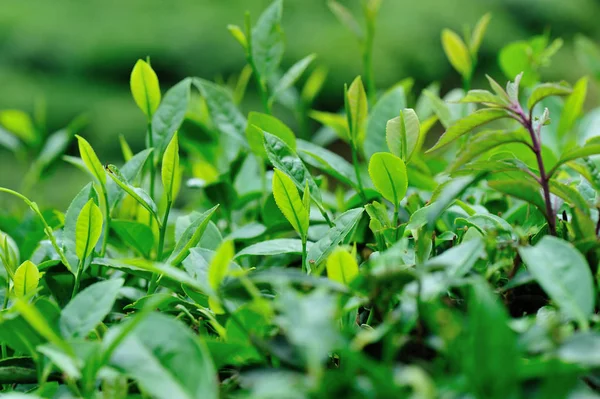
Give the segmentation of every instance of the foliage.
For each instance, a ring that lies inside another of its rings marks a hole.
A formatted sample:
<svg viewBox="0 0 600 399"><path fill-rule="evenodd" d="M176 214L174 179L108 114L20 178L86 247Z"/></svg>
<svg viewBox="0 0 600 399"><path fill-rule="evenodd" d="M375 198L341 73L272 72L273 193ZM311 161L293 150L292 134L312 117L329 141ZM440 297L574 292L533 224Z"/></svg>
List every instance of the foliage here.
<svg viewBox="0 0 600 399"><path fill-rule="evenodd" d="M100 154L71 126L57 139L38 129L29 117L19 111L0 114L4 142L29 148L35 172L24 188L31 189L46 168L61 156L90 177L66 211L41 208L26 195L3 187L0 192L23 201L23 209L1 211L0 254L3 308L0 312L0 380L4 397L161 398L239 398L324 397L503 398L592 397L598 389L600 326L597 314L599 244L599 174L595 156L600 154L600 141L584 108L589 81L540 83L540 70L561 46L547 37L509 44L500 54L501 67L507 75L519 68L505 87L489 76L490 89L469 89L476 71L477 54L492 16L486 14L464 38L447 29L442 34L442 46L451 65L461 74L464 86L441 98L435 84L417 95L408 79L385 91L376 88L371 61L379 0L363 0L364 29L341 3L330 2L330 8L361 42L364 74L340 90L345 106L338 114L312 108L325 77L311 54L283 72L279 66L284 52L283 1L275 0L255 22L248 13L244 27L227 27L246 55L248 66L241 72L235 89L197 77L186 78L161 95L158 77L148 60L136 62L131 75L132 98L144 115L146 148L135 155L122 139L123 165L104 165ZM589 68L598 67L600 53L592 41L578 37L576 49ZM263 107L246 114L238 107L252 77ZM297 133L274 115L284 108L294 111L305 130ZM352 160L324 148L339 138ZM437 124L445 130L434 145L427 134ZM309 117L325 125L313 136ZM65 154L76 137L79 157Z"/></svg>

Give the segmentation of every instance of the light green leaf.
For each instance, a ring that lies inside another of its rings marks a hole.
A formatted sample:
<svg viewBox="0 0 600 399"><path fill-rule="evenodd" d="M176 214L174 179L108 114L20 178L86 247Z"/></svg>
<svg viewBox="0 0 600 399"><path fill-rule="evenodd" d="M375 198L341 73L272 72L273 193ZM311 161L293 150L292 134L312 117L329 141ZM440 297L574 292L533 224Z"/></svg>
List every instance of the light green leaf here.
<svg viewBox="0 0 600 399"><path fill-rule="evenodd" d="M464 242L447 250L441 254L430 259L426 262L425 266L431 268L444 268L446 275L452 278L460 278L466 275L480 258L485 255L483 238L478 237Z"/></svg>
<svg viewBox="0 0 600 399"><path fill-rule="evenodd" d="M304 162L327 173L337 179L347 184L356 189L358 186L356 179L356 175L352 165L342 157L331 151L307 141L302 140L298 140L298 153Z"/></svg>
<svg viewBox="0 0 600 399"><path fill-rule="evenodd" d="M158 211L156 205L149 195L142 189L137 187L132 186L125 178L116 166L112 165L108 165L108 169L109 175L117 185L132 197L143 207L151 213L158 223L160 223L157 213Z"/></svg>
<svg viewBox="0 0 600 399"><path fill-rule="evenodd" d="M246 130L246 137L251 150L256 154L266 159L268 159L263 142L263 132L266 132L278 137L288 145L292 150L296 151L296 137L291 129L277 118L270 115L257 112L250 112L248 116L248 122Z"/></svg>
<svg viewBox="0 0 600 399"><path fill-rule="evenodd" d="M191 332L187 326L167 315L158 313L150 313L144 318L116 349L110 358L110 366L123 371L137 382L147 394L154 398L161 399L171 399L175 398L188 399L217 399L219 395L219 387L215 369L209 354L202 340Z"/></svg>
<svg viewBox="0 0 600 399"><path fill-rule="evenodd" d="M8 109L0 111L0 125L9 132L20 139L24 142L30 144L34 144L38 139L34 123L29 115L22 110Z"/></svg>
<svg viewBox="0 0 600 399"><path fill-rule="evenodd" d="M179 265L188 255L191 248L196 246L202 237L209 223L211 218L219 206L217 205L203 213L198 215L188 226L181 235L175 246L175 247L167 262L173 266Z"/></svg>
<svg viewBox="0 0 600 399"><path fill-rule="evenodd" d="M272 189L275 200L278 207L297 233L302 237L306 237L308 232L309 222L309 209L306 209L298 193L298 189L291 178L286 174L275 168L272 184Z"/></svg>
<svg viewBox="0 0 600 399"><path fill-rule="evenodd" d="M60 321L60 327L62 335L65 339L70 339L78 337L84 339L96 326L102 322L111 310L119 292L124 283L124 279L116 279L99 282L87 287L76 295L66 306L61 312Z"/></svg>
<svg viewBox="0 0 600 399"><path fill-rule="evenodd" d="M237 107L234 102L231 93L226 89L214 83L198 78L194 78L193 82L204 98L210 114L212 122L219 131L234 139L236 143L245 147L248 145L245 138L246 120L244 116Z"/></svg>
<svg viewBox="0 0 600 399"><path fill-rule="evenodd" d="M505 99L486 90L470 90L458 103L479 103L487 105L496 106L505 106L509 104Z"/></svg>
<svg viewBox="0 0 600 399"><path fill-rule="evenodd" d="M334 281L347 285L358 275L358 265L354 256L341 247L337 247L328 257L326 263L327 277Z"/></svg>
<svg viewBox="0 0 600 399"><path fill-rule="evenodd" d="M100 209L93 199L90 199L81 210L77 219L76 226L76 236L75 240L76 244L76 253L81 262L91 254L102 233L103 218Z"/></svg>
<svg viewBox="0 0 600 399"><path fill-rule="evenodd" d="M444 51L448 59L456 71L463 77L469 77L472 72L472 62L470 53L465 44L458 34L448 29L443 29L441 38Z"/></svg>
<svg viewBox="0 0 600 399"><path fill-rule="evenodd" d="M448 106L437 94L430 90L424 90L423 94L429 101L430 105L433 110L435 114L439 119L441 124L446 128L450 127L453 121L453 117Z"/></svg>
<svg viewBox="0 0 600 399"><path fill-rule="evenodd" d="M575 47L575 51L578 61L582 64L597 77L600 77L600 49L596 43L596 42L582 35L576 35L574 42Z"/></svg>
<svg viewBox="0 0 600 399"><path fill-rule="evenodd" d="M519 253L529 271L541 286L566 316L578 322L582 328L588 327L588 318L593 314L596 300L595 295L594 280L587 262L583 255L569 243L561 239L551 236L544 236L534 247L523 247L519 249Z"/></svg>
<svg viewBox="0 0 600 399"><path fill-rule="evenodd" d="M562 199L570 205L577 208L589 217L590 208L586 200L576 188L572 187L561 182L555 179L550 179L549 183L551 192Z"/></svg>
<svg viewBox="0 0 600 399"><path fill-rule="evenodd" d="M131 73L130 82L131 93L132 93L134 100L138 106L147 117L150 120L160 104L161 95L158 78L151 66L146 62L140 59L136 63Z"/></svg>
<svg viewBox="0 0 600 399"><path fill-rule="evenodd" d="M456 177L449 180L439 185L437 189L433 192L430 205L421 209L419 215L423 218L418 223L426 222L429 228L433 227L447 207L462 195L469 187L477 182L482 177L481 173L480 175L472 175ZM411 218L411 222L413 221L413 217L417 215L417 211Z"/></svg>
<svg viewBox="0 0 600 399"><path fill-rule="evenodd" d="M289 239L283 238L281 239L276 239L259 242L246 247L235 255L236 258L244 256L269 256L285 254L302 254L302 241L299 239ZM307 242L307 248L309 251L312 246L312 242Z"/></svg>
<svg viewBox="0 0 600 399"><path fill-rule="evenodd" d="M282 12L283 7L282 0L275 0L261 15L258 20L252 31L251 45L253 62L254 62L260 78L266 81L278 68L282 58L284 50L283 31L281 26Z"/></svg>
<svg viewBox="0 0 600 399"><path fill-rule="evenodd" d="M356 20L348 9L337 1L332 0L327 3L330 9L337 19L359 39L362 40L364 34L360 25Z"/></svg>
<svg viewBox="0 0 600 399"><path fill-rule="evenodd" d="M81 158L90 174L95 177L102 187L106 187L106 176L104 168L102 164L98 158L95 152L87 140L78 135L76 135L78 142L79 150Z"/></svg>
<svg viewBox="0 0 600 399"><path fill-rule="evenodd" d="M321 90L326 80L328 73L327 69L322 66L317 66L310 74L306 80L303 87L300 95L303 102L307 106L313 103L315 98Z"/></svg>
<svg viewBox="0 0 600 399"><path fill-rule="evenodd" d="M364 209L362 207L348 210L339 216L334 220L334 226L328 231L327 235L315 243L308 252L307 256L309 269L313 269L321 264L329 255L332 251L344 241L359 221L363 213Z"/></svg>
<svg viewBox="0 0 600 399"><path fill-rule="evenodd" d="M577 81L573 88L572 93L566 98L560 118L558 126L558 134L560 138L564 138L571 130L582 111L587 92L588 80L586 76Z"/></svg>
<svg viewBox="0 0 600 399"><path fill-rule="evenodd" d="M551 96L566 96L572 93L572 89L565 84L557 83L543 83L536 86L533 90L528 100L527 106L530 110L538 103L544 99Z"/></svg>
<svg viewBox="0 0 600 399"><path fill-rule="evenodd" d="M316 54L311 54L297 62L293 65L288 70L281 78L277 83L273 91L270 101L272 102L276 100L278 96L294 85L296 82L316 57Z"/></svg>
<svg viewBox="0 0 600 399"><path fill-rule="evenodd" d="M112 219L110 225L111 229L120 237L123 243L137 251L143 256L147 258L150 256L154 243L154 236L152 230L148 225L134 221L117 219Z"/></svg>
<svg viewBox="0 0 600 399"><path fill-rule="evenodd" d="M403 161L395 155L388 153L375 153L371 158L369 164L369 174L375 187L384 198L396 205L403 199L406 194L408 182L406 167Z"/></svg>
<svg viewBox="0 0 600 399"><path fill-rule="evenodd" d="M208 280L210 287L217 292L222 282L227 275L229 270L229 264L233 259L235 254L234 249L233 241L225 240L219 247L215 253L211 261L208 272Z"/></svg>
<svg viewBox="0 0 600 399"><path fill-rule="evenodd" d="M264 135L264 147L269 159L274 167L280 170L289 176L299 190L304 190L305 182L308 181L311 196L316 203L320 204L322 201L321 193L310 173L302 161L294 151L282 140L276 136L265 132Z"/></svg>
<svg viewBox="0 0 600 399"><path fill-rule="evenodd" d="M488 181L488 186L496 190L527 202L535 206L546 216L546 212L545 203L540 192L540 185L523 175L522 178L504 177L495 177Z"/></svg>
<svg viewBox="0 0 600 399"><path fill-rule="evenodd" d="M481 109L459 120L447 129L445 133L440 138L436 144L425 153L428 153L434 151L452 142L476 128L495 120L508 117L509 115L506 110L490 108L491 109Z"/></svg>
<svg viewBox="0 0 600 399"><path fill-rule="evenodd" d="M474 56L477 54L481 44L489 23L491 18L491 13L487 13L481 17L473 30L470 40L469 45L469 49L470 53Z"/></svg>
<svg viewBox="0 0 600 399"><path fill-rule="evenodd" d="M477 134L466 142L465 146L461 149L448 169L451 172L455 171L463 165L490 150L508 143L521 143L529 146L530 141L528 133L523 128L512 132L500 130L485 131Z"/></svg>
<svg viewBox="0 0 600 399"><path fill-rule="evenodd" d="M356 147L361 147L365 139L365 131L368 112L368 107L367 96L360 76L357 76L345 93L346 109L351 142L353 142Z"/></svg>
<svg viewBox="0 0 600 399"><path fill-rule="evenodd" d="M600 140L595 140L592 138L581 147L576 147L569 149L563 153L558 162L554 165L552 169L549 173L551 175L562 165L568 162L576 159L588 157L594 155L600 154Z"/></svg>
<svg viewBox="0 0 600 399"><path fill-rule="evenodd" d="M363 145L365 157L367 160L375 153L389 150L386 144L386 125L390 119L398 116L398 111L407 107L406 90L402 85L397 85L386 92L376 103L369 114L366 130L366 137Z"/></svg>
<svg viewBox="0 0 600 399"><path fill-rule="evenodd" d="M400 158L407 164L410 160L414 152L418 152L421 142L419 119L413 109L405 109L400 112L400 116L389 120L386 126L386 141L389 149L392 154Z"/></svg>
<svg viewBox="0 0 600 399"><path fill-rule="evenodd" d="M226 27L231 34L240 44L246 51L248 46L248 45L246 36L240 27L236 25L231 24Z"/></svg>
<svg viewBox="0 0 600 399"><path fill-rule="evenodd" d="M179 191L181 178L179 160L179 153L178 134L175 132L164 153L162 162L161 175L163 187L167 200L170 204L174 201Z"/></svg>
<svg viewBox="0 0 600 399"><path fill-rule="evenodd" d="M89 201L91 199L97 203L98 197L92 183L89 183L77 194L69 206L65 215L65 219L62 238L63 251L70 264L73 268L72 272L76 275L79 265L76 247L76 231L77 221L82 209Z"/></svg>
<svg viewBox="0 0 600 399"><path fill-rule="evenodd" d="M152 141L151 145L155 150L154 152L155 162L158 162L161 158L174 133L179 129L184 121L190 99L191 78L185 78L167 91L158 108L152 118Z"/></svg>
<svg viewBox="0 0 600 399"><path fill-rule="evenodd" d="M328 127L334 131L338 137L346 142L350 141L349 133L348 122L347 118L343 115L313 110L309 112L309 116L323 125Z"/></svg>
<svg viewBox="0 0 600 399"><path fill-rule="evenodd" d="M20 265L15 272L13 279L13 289L15 294L19 299L35 292L39 284L40 274L38 268L31 261L27 260ZM8 293L4 294L8 296Z"/></svg>
<svg viewBox="0 0 600 399"><path fill-rule="evenodd" d="M135 182L141 174L153 150L154 149L146 149L136 154L128 161L125 164L120 170L123 177L127 182ZM110 205L110 209L114 209L122 198L125 192L111 179L107 181L106 189L108 197L108 201Z"/></svg>

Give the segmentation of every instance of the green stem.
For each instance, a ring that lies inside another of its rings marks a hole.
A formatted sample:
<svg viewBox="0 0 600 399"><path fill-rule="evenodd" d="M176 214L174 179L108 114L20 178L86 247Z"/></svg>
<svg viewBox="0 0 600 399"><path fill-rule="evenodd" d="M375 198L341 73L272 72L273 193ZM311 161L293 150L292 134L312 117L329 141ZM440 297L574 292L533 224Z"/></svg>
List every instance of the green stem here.
<svg viewBox="0 0 600 399"><path fill-rule="evenodd" d="M104 202L106 218L104 226L104 232L101 246L101 250L100 257L105 255L107 245L110 226L110 206L107 191L105 187L102 187Z"/></svg>
<svg viewBox="0 0 600 399"><path fill-rule="evenodd" d="M36 204L28 199L28 198L17 192L0 186L0 192L4 192L15 196L19 198L25 202L34 212L38 216L44 227L44 231L46 235L49 239L53 247L59 256L62 262L68 270L73 270L62 250L58 245L52 229L47 223Z"/></svg>
<svg viewBox="0 0 600 399"><path fill-rule="evenodd" d="M367 203L367 198L364 192L364 190L360 173L358 156L358 152L354 143L351 143L352 160L357 181L359 193L362 199L365 204Z"/></svg>
<svg viewBox="0 0 600 399"><path fill-rule="evenodd" d="M400 204L396 203L394 205L394 211L392 223L395 229L395 236L396 242L398 239L398 231L399 219L398 221L399 215L399 205Z"/></svg>
<svg viewBox="0 0 600 399"><path fill-rule="evenodd" d="M155 184L155 179L156 165L154 161L154 154L152 154L152 158L150 164L150 185L149 194L151 199L154 200ZM151 120L148 120L147 127L148 145L150 149L154 146L153 141L151 122ZM152 220L152 218L149 219Z"/></svg>
<svg viewBox="0 0 600 399"><path fill-rule="evenodd" d="M302 240L302 257L301 264L302 270L304 273L308 273L308 268L306 263L307 261L307 237L303 235Z"/></svg>
<svg viewBox="0 0 600 399"><path fill-rule="evenodd" d="M2 309L3 310L7 309L9 300L10 280L7 278L6 282L6 286L4 299ZM8 358L7 357L7 352L6 343L2 341L1 347L2 359Z"/></svg>
<svg viewBox="0 0 600 399"><path fill-rule="evenodd" d="M72 293L71 296L71 300L75 297L78 292L80 287L81 279L83 272L85 258L79 262L78 267L77 274L76 272L75 280Z"/></svg>
<svg viewBox="0 0 600 399"><path fill-rule="evenodd" d="M168 224L168 219L172 205L172 200L168 200L162 222L160 227L159 234L159 239L157 251L157 261L161 261L163 253L165 237ZM147 292L149 295L154 293L156 290L160 276L158 273L153 273L149 284Z"/></svg>

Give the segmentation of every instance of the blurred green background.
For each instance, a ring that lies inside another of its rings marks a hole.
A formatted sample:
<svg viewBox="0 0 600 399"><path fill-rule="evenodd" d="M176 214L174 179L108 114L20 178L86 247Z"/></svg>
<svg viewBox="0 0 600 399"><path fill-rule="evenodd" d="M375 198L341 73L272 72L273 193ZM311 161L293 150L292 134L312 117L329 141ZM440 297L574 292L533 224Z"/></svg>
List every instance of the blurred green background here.
<svg viewBox="0 0 600 399"><path fill-rule="evenodd" d="M120 154L117 137L123 133L136 152L143 146L145 123L143 114L136 108L129 91L129 74L136 60L149 56L160 80L162 92L185 76L198 76L211 79L237 74L245 63L243 52L225 28L230 23L243 25L244 10L249 10L255 19L268 4L269 0L94 0L78 1L56 0L4 0L0 6L0 109L21 109L32 113L36 101L44 101L47 108L47 123L49 132L61 128L77 115L86 113L90 121L82 133L93 145L103 161L117 161ZM445 26L460 32L466 24L472 26L486 11L493 14L482 48L474 87L482 87L483 70L502 81L496 54L507 43L551 31L551 36L565 38L565 44L554 59L551 67L541 71L544 80L565 79L572 82L586 72L575 62L571 38L580 32L600 43L600 1L589 0L383 0L378 21L374 55L376 82L381 89L406 77L414 77L417 90L434 80L441 82L443 90L460 85L460 80L445 58L440 41L440 32ZM286 51L282 66L286 68L309 53L317 53L317 62L331 71L316 106L320 109L336 110L341 106L343 85L361 72L359 46L350 32L341 25L329 10L325 0L285 0L283 25L286 35ZM37 185L32 197L43 205L64 207L87 178L73 167L66 164L56 168ZM0 186L18 187L28 163L20 162L7 151L0 149ZM339 1L359 13L359 0ZM68 152L76 155L75 144Z"/></svg>

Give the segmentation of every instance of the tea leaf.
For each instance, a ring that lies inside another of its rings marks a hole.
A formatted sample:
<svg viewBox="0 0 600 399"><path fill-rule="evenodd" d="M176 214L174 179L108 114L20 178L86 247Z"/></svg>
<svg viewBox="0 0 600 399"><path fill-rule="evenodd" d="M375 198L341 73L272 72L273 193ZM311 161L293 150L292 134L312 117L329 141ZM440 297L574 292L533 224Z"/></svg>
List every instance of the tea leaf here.
<svg viewBox="0 0 600 399"><path fill-rule="evenodd" d="M174 249L167 262L173 266L179 265L188 255L190 249L198 244L208 225L211 218L219 206L217 205L196 217L185 230L177 242Z"/></svg>
<svg viewBox="0 0 600 399"><path fill-rule="evenodd" d="M252 58L261 79L267 79L276 71L281 61L284 51L283 32L281 27L282 11L282 0L275 0L261 15L253 29L251 42Z"/></svg>
<svg viewBox="0 0 600 399"><path fill-rule="evenodd" d="M369 174L376 188L384 198L396 205L403 199L406 194L408 182L406 167L403 161L395 155L387 153L376 153L371 158L369 165Z"/></svg>
<svg viewBox="0 0 600 399"><path fill-rule="evenodd" d="M125 164L120 170L121 173L125 181L130 182L135 181L141 174L153 150L154 149L146 149L136 154L128 161ZM110 209L114 209L122 198L125 192L111 179L107 181L106 188Z"/></svg>
<svg viewBox="0 0 600 399"><path fill-rule="evenodd" d="M470 39L469 45L469 49L470 53L474 56L478 53L479 49L488 26L491 19L491 13L487 13L481 17L477 23L474 29Z"/></svg>
<svg viewBox="0 0 600 399"><path fill-rule="evenodd" d="M302 250L302 241L299 239L293 239L282 238L264 241L246 247L236 254L235 259L243 256L269 256L285 254L301 254ZM312 247L312 243L308 241L307 245L308 251Z"/></svg>
<svg viewBox="0 0 600 399"><path fill-rule="evenodd" d="M331 0L327 4L330 9L337 19L359 39L362 39L364 34L361 27L352 15L350 11L345 7L337 1Z"/></svg>
<svg viewBox="0 0 600 399"><path fill-rule="evenodd" d="M138 106L150 120L160 104L161 96L158 78L154 71L148 63L140 59L136 63L131 73L130 82L130 87L134 100Z"/></svg>
<svg viewBox="0 0 600 399"><path fill-rule="evenodd" d="M362 146L365 138L365 126L367 119L368 109L367 96L361 79L359 75L352 83L345 93L345 99L347 106L346 110L351 142L356 146Z"/></svg>
<svg viewBox="0 0 600 399"><path fill-rule="evenodd" d="M35 292L39 284L40 274L38 269L31 261L27 260L20 265L15 271L13 279L13 289L15 294L19 299L30 295ZM8 293L4 294L8 296Z"/></svg>
<svg viewBox="0 0 600 399"><path fill-rule="evenodd" d="M358 274L358 265L354 256L349 253L344 249L338 246L328 257L326 263L327 275L329 279L336 281L342 284L348 285Z"/></svg>
<svg viewBox="0 0 600 399"><path fill-rule="evenodd" d="M318 266L323 262L336 247L342 243L354 228L363 214L364 208L354 208L343 213L334 220L334 227L331 228L324 237L315 243L308 252L307 257L310 269L311 268Z"/></svg>
<svg viewBox="0 0 600 399"><path fill-rule="evenodd" d="M594 290L593 277L584 256L569 243L556 237L544 236L534 247L523 247L518 250L529 271L540 285L567 317L578 322L581 327L588 327L588 319L593 313L596 300Z"/></svg>
<svg viewBox="0 0 600 399"><path fill-rule="evenodd" d="M91 182L78 193L69 206L66 213L63 231L62 242L64 253L70 264L76 268L72 271L75 275L77 272L79 256L78 257L76 248L77 234L76 230L78 218L84 206L91 200L97 203L98 197Z"/></svg>
<svg viewBox="0 0 600 399"><path fill-rule="evenodd" d="M164 192L169 203L172 203L175 199L179 190L181 175L180 177L179 154L179 148L177 131L175 133L164 153L162 164L161 175Z"/></svg>
<svg viewBox="0 0 600 399"><path fill-rule="evenodd" d="M298 190L291 178L279 170L275 169L272 186L273 193L276 203L280 210L297 233L302 237L306 237L308 231L309 221L309 209L306 209L298 193Z"/></svg>
<svg viewBox="0 0 600 399"><path fill-rule="evenodd" d="M445 133L440 138L436 144L425 153L429 153L447 145L476 128L495 120L508 117L508 113L504 110L491 108L492 109L482 109L475 112L470 115L459 120L447 129Z"/></svg>
<svg viewBox="0 0 600 399"><path fill-rule="evenodd" d="M472 62L470 53L462 39L454 32L448 29L444 29L442 32L442 43L445 54L455 70L464 77L470 76L472 69Z"/></svg>
<svg viewBox="0 0 600 399"><path fill-rule="evenodd" d="M116 184L133 198L143 207L160 223L157 213L158 211L155 203L150 197L143 189L136 187L132 186L125 178L116 166L110 164L107 169L109 173L108 174L113 180Z"/></svg>
<svg viewBox="0 0 600 399"><path fill-rule="evenodd" d="M266 159L268 158L263 142L263 131L278 137L288 145L292 150L296 151L296 137L290 128L274 116L256 112L250 112L248 116L248 122L246 130L246 137L251 150L256 154Z"/></svg>
<svg viewBox="0 0 600 399"><path fill-rule="evenodd" d="M398 112L407 106L406 91L403 86L397 85L385 93L372 108L367 121L366 134L365 140L363 145L365 157L368 160L374 153L388 151L388 147L386 143L386 125L390 119L398 116Z"/></svg>
<svg viewBox="0 0 600 399"><path fill-rule="evenodd" d="M296 82L316 57L314 53L293 64L288 71L282 76L273 90L270 101L272 102L276 100L278 96L294 85Z"/></svg>
<svg viewBox="0 0 600 399"><path fill-rule="evenodd" d="M122 241L148 259L154 245L154 236L151 228L144 224L130 220L112 219L110 225L116 234L120 237Z"/></svg>
<svg viewBox="0 0 600 399"><path fill-rule="evenodd" d="M85 139L78 135L76 135L78 142L79 150L81 158L87 169L90 174L95 177L102 187L106 187L106 176L103 165L98 158L95 152L89 143Z"/></svg>
<svg viewBox="0 0 600 399"><path fill-rule="evenodd" d="M567 133L572 129L576 120L580 115L582 111L587 92L588 79L587 77L583 77L575 84L571 93L566 99L560 118L558 126L558 134L560 138L564 138Z"/></svg>
<svg viewBox="0 0 600 399"><path fill-rule="evenodd" d="M543 83L535 87L528 100L527 106L530 110L538 103L544 99L551 96L566 96L572 93L572 89L566 85L553 83Z"/></svg>
<svg viewBox="0 0 600 399"><path fill-rule="evenodd" d="M31 144L35 143L37 140L37 133L33 122L28 114L19 110L9 109L0 111L0 126L4 127L8 131L26 143Z"/></svg>
<svg viewBox="0 0 600 399"><path fill-rule="evenodd" d="M463 103L481 103L486 105L497 106L504 106L508 105L507 101L502 97L495 95L490 92L486 90L471 90L458 102Z"/></svg>
<svg viewBox="0 0 600 399"><path fill-rule="evenodd" d="M60 327L62 335L66 339L76 338L77 337L84 338L100 323L101 323L111 310L119 292L124 283L124 279L115 279L96 283L86 288L77 294L66 306L61 312L60 321Z"/></svg>
<svg viewBox="0 0 600 399"><path fill-rule="evenodd" d="M400 158L408 164L414 152L418 152L421 142L419 119L413 109L405 109L400 112L400 116L389 120L386 126L386 139L389 150L394 155Z"/></svg>
<svg viewBox="0 0 600 399"><path fill-rule="evenodd" d="M76 253L81 262L91 254L101 235L103 222L102 213L92 198L84 206L78 216L75 230L76 232Z"/></svg>
<svg viewBox="0 0 600 399"><path fill-rule="evenodd" d="M322 147L307 141L302 140L298 140L298 152L303 161L308 164L325 172L339 180L357 189L358 185L356 179L356 175L352 165L342 157Z"/></svg>
<svg viewBox="0 0 600 399"><path fill-rule="evenodd" d="M152 134L152 142L150 146L155 149L154 153L155 161L158 162L161 158L174 133L179 130L185 118L190 98L190 89L192 80L189 77L181 81L167 91L158 108L153 115L151 124Z"/></svg>

